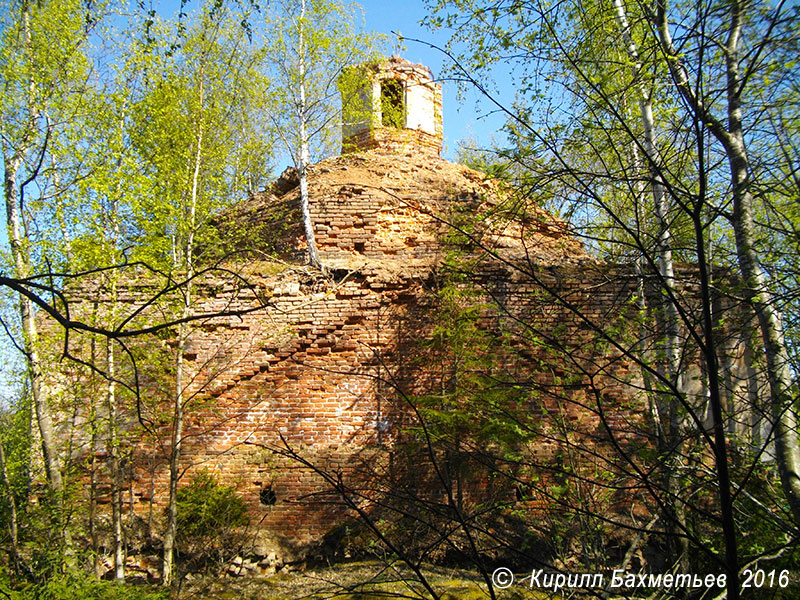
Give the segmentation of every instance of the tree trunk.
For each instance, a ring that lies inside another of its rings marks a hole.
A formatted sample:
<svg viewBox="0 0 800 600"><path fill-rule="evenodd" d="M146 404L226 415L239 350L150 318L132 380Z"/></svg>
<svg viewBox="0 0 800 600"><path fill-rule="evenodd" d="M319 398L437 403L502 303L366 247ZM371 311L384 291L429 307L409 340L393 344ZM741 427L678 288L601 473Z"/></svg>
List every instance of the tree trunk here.
<svg viewBox="0 0 800 600"><path fill-rule="evenodd" d="M108 451L111 476L112 522L114 546L114 577L118 580L125 580L125 557L122 521L122 493L117 416L117 405L115 379L116 373L114 348L112 339L107 339L107 365L108 377L106 395L108 415Z"/></svg>
<svg viewBox="0 0 800 600"><path fill-rule="evenodd" d="M97 526L98 450L99 439L98 434L98 425L99 419L97 401L98 391L93 385L89 391L90 395L88 419L91 433L90 444L91 459L90 464L90 476L88 516L88 531L92 546L92 564L95 575L98 579L103 575L99 559L100 547L99 534ZM97 339L93 337L91 341L90 360L92 364L97 364ZM98 303L96 299L93 305L93 313L96 317L98 311Z"/></svg>
<svg viewBox="0 0 800 600"><path fill-rule="evenodd" d="M741 103L742 85L738 53L744 17L741 13L744 5L736 0L730 4L731 27L726 47L728 134L720 139L728 157L734 200L732 222L738 261L745 283L745 292L756 312L766 357L771 400L771 408L777 461L783 490L789 503L796 527L800 528L800 447L798 443L797 418L792 391L792 378L789 366L789 357L785 342L780 313L768 288L764 272L755 249L755 233L752 213L753 197L750 188L750 167L743 134Z"/></svg>
<svg viewBox="0 0 800 600"><path fill-rule="evenodd" d="M39 340L34 310L30 300L20 294L19 304L22 323L24 350L26 354L35 416L39 432L46 476L49 488L53 496L60 499L63 488L63 483L54 442L54 436L49 404L47 387L44 381L40 357L38 351ZM22 238L16 181L17 173L21 160L18 156L5 161L4 186L7 216L7 229L16 276L25 279L30 273L30 256L26 241Z"/></svg>
<svg viewBox="0 0 800 600"><path fill-rule="evenodd" d="M775 454L779 470L783 490L788 501L796 526L800 529L800 446L798 446L797 415L795 410L789 359L783 333L780 315L768 290L765 277L754 248L754 236L752 216L752 196L749 190L749 178L743 141L739 142L741 151L729 156L734 192L733 226L738 260L746 287L745 292L756 312L766 357L771 401L772 424L776 450Z"/></svg>
<svg viewBox="0 0 800 600"><path fill-rule="evenodd" d="M777 458L783 490L789 502L796 525L800 528L800 451L797 434L797 416L794 408L788 354L783 334L780 314L771 296L755 247L755 233L752 213L753 199L750 189L750 166L743 135L741 104L742 85L738 53L743 22L742 3L734 0L730 5L730 31L725 47L727 84L727 127L712 115L707 107L696 95L688 80L688 75L672 42L664 13L665 7L660 3L656 23L662 48L668 58L674 84L700 120L723 147L728 158L733 194L733 213L730 221L733 228L738 262L745 286L745 293L756 314L766 357Z"/></svg>
<svg viewBox="0 0 800 600"><path fill-rule="evenodd" d="M175 398L173 409L173 426L169 466L170 470L169 495L167 510L167 523L164 539L162 576L164 585L174 584L174 558L176 544L177 522L177 487L180 474L179 468L181 455L184 421L184 357L188 335L188 326L182 321L179 327L176 359ZM187 282L184 292L184 304L181 315L183 321L191 314L194 240L196 225L196 215L199 193L199 182L204 134L202 113L204 100L204 71L201 66L198 94L201 114L198 118L197 136L189 201L186 210L186 219L187 229L183 259Z"/></svg>
<svg viewBox="0 0 800 600"><path fill-rule="evenodd" d="M38 352L39 339L32 302L20 294L19 299L22 324L24 349L27 359L35 417L38 426L47 481L51 494L60 502L63 486L57 453L55 449L52 422L48 400L48 390L43 380L42 367ZM28 124L13 150L4 142L4 190L7 218L7 233L16 275L20 279L30 276L30 251L24 238L21 220L17 182L18 171L36 128L36 120L39 113L34 101L36 88L32 77L28 82L29 93L27 111ZM25 51L30 53L31 39L30 16L30 7L27 2L22 4L22 32Z"/></svg>
<svg viewBox="0 0 800 600"><path fill-rule="evenodd" d="M309 142L307 130L308 114L305 91L305 44L303 31L305 14L305 0L302 0L299 22L299 52L300 56L299 79L299 105L298 109L300 125L300 149L298 165L299 182L301 197L301 208L303 223L308 249L309 262L312 267L322 268L318 253L310 212L307 176L307 169L310 161Z"/></svg>
<svg viewBox="0 0 800 600"><path fill-rule="evenodd" d="M731 222L734 232L737 258L745 286L745 293L757 316L767 363L777 460L783 489L790 506L796 525L800 526L800 453L797 436L797 422L791 391L791 377L788 364L788 354L783 336L780 315L771 298L764 273L755 250L755 237L752 213L753 198L750 189L750 167L743 136L741 102L743 82L740 76L739 52L743 25L745 21L742 2L735 0L726 5L729 21L728 37L723 48L727 83L726 110L727 126L712 114L709 106L698 96L689 81L689 76L672 41L667 21L665 0L659 0L655 16L659 42L668 62L674 85L693 111L696 118L706 127L722 146L728 159L733 193L733 211ZM736 596L737 575L729 573L729 591Z"/></svg>
<svg viewBox="0 0 800 600"><path fill-rule="evenodd" d="M683 462L683 417L680 410L684 388L681 370L680 341L680 317L677 306L673 258L672 254L669 212L656 141L656 129L650 92L641 82L638 87L640 114L644 131L643 144L658 231L656 249L661 286L663 290L662 315L664 326L663 342L666 360L665 375L673 389L667 391L668 401L659 407L658 413L661 418L667 417L667 423L660 423L657 428L667 436L661 450L670 453L664 464L666 496L665 503L670 513L667 527L674 550L674 560L682 571L688 571L688 540L683 533L687 527L684 495L679 475ZM616 20L629 57L634 66L633 76L638 78L641 67L638 49L632 37L626 11L621 0L613 0Z"/></svg>
<svg viewBox="0 0 800 600"><path fill-rule="evenodd" d="M169 493L167 509L167 523L164 536L163 553L162 582L166 587L174 582L174 559L177 528L177 486L179 478L179 468L181 452L184 419L183 406L183 358L185 331L185 327L181 325L179 334L180 338L177 350L176 369L175 396L173 411L173 424L171 440L171 448L169 460Z"/></svg>

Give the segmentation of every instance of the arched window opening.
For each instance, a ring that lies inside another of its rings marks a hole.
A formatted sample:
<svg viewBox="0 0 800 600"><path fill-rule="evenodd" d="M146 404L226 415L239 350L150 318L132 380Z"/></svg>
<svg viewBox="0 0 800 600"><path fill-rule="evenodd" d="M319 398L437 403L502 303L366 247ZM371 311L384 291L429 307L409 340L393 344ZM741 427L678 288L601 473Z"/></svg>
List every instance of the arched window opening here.
<svg viewBox="0 0 800 600"><path fill-rule="evenodd" d="M381 82L381 99L382 125L388 127L403 128L405 125L405 117L404 94L403 85L401 81L396 79L386 79Z"/></svg>

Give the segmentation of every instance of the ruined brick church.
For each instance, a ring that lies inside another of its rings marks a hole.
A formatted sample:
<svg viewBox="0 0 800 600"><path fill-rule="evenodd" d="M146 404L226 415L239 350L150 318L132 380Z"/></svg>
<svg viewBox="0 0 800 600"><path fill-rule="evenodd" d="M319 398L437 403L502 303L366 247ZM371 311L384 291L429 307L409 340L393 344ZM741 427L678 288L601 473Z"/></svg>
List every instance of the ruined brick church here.
<svg viewBox="0 0 800 600"><path fill-rule="evenodd" d="M244 257L230 267L246 285L218 276L197 283L197 314L261 306L258 310L200 321L189 337L184 354L192 378L185 391L187 423L183 450L184 482L201 469L208 471L243 496L264 548L280 550L319 542L352 507L337 501L321 471L344 483L362 464L377 465L414 422L413 399L451 385L442 374L452 369L453 358L436 361L430 341L440 316L437 293L455 259L469 268L469 284L477 290L481 328L506 332L507 341L492 368L506 384L511 378L530 393L520 406L543 421L542 440L529 450L536 461L563 460L556 429L562 426L598 447L612 428L635 452L636 432L645 430L649 416L640 377L630 359L599 336L594 323L614 328L637 309L631 302L638 284L632 269L606 264L590 256L565 224L535 206L521 205L500 184L469 168L442 159L442 90L426 67L394 57L375 66L360 96L364 117L345 119L342 154L309 167L310 211L325 275L305 266L306 253L296 176L287 171L270 190L252 197L218 219L217 228ZM149 441L130 439L131 470L125 496L133 512L141 516L166 503L168 472L165 455Z"/></svg>

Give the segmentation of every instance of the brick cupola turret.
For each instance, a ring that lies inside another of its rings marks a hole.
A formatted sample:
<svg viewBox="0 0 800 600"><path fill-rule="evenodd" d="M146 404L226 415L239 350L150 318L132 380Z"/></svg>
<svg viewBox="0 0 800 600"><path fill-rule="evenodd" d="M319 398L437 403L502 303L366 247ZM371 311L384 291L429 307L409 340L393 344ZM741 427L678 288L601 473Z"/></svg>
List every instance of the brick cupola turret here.
<svg viewBox="0 0 800 600"><path fill-rule="evenodd" d="M343 85L343 153L376 149L400 152L431 153L440 156L443 137L442 122L442 98L441 85L435 82L429 68L396 56L378 62L354 67L360 77L357 91L349 90Z"/></svg>

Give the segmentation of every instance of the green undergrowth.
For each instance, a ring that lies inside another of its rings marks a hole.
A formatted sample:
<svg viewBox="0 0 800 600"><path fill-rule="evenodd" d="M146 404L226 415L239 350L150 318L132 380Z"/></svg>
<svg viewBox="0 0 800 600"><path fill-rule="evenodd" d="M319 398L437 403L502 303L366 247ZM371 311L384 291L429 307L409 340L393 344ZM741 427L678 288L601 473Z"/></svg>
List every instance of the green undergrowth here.
<svg viewBox="0 0 800 600"><path fill-rule="evenodd" d="M127 584L108 581L100 581L87 574L79 573L69 574L55 577L44 583L36 584L24 582L13 585L5 572L0 577L0 597L9 600L169 600L167 591L150 585L140 584Z"/></svg>

